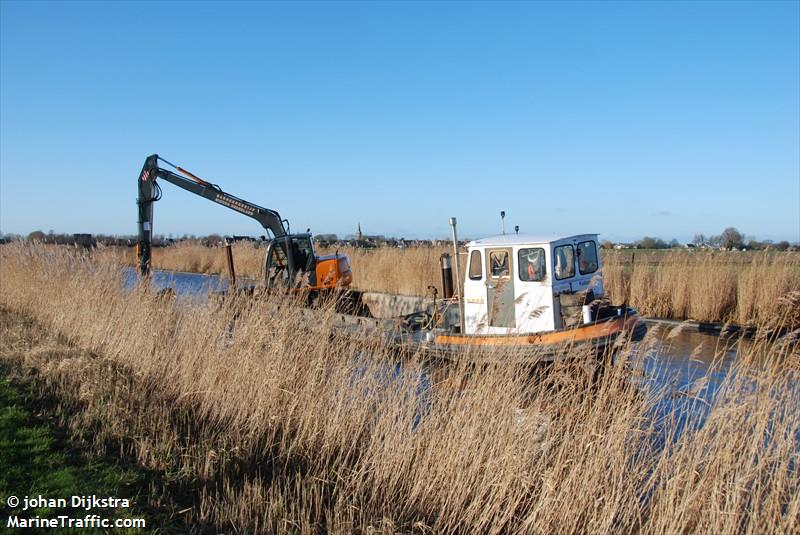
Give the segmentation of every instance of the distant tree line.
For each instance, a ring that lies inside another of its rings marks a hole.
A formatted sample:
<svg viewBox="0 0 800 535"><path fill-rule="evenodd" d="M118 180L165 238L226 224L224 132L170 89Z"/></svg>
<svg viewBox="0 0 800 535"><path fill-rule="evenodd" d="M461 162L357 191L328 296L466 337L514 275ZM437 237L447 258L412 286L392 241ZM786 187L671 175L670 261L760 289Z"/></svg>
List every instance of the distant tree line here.
<svg viewBox="0 0 800 535"><path fill-rule="evenodd" d="M773 250L782 251L798 249L799 244L792 245L787 241L774 242L770 240L757 240L753 237L749 237L732 227L728 227L718 235L707 236L701 233L696 234L690 244L682 244L675 239L668 242L658 237L645 237L630 244L623 244L624 248L648 249L691 248L706 248L732 250ZM613 248L618 246L607 240L600 243L602 248Z"/></svg>
<svg viewBox="0 0 800 535"><path fill-rule="evenodd" d="M115 235L78 233L74 234L56 233L51 230L46 233L40 230L36 230L25 236L17 234L7 234L0 236L0 243L12 241L25 241L49 244L68 245L77 245L87 247L92 247L98 245L132 247L137 243L138 239L135 235ZM207 246L212 246L224 243L225 239L217 233L199 237L195 235L186 234L178 238L168 237L161 235L153 235L152 246L159 247L165 246L184 241L195 241ZM246 237L234 236L234 239L252 238Z"/></svg>
<svg viewBox="0 0 800 535"><path fill-rule="evenodd" d="M767 250L773 250L786 251L793 246L787 241L774 242L771 240L764 240L760 241L751 236L749 237L742 233L733 227L728 227L719 235L714 235L707 237L702 234L696 234L693 240L693 244L697 246L707 245L713 247L728 249Z"/></svg>
<svg viewBox="0 0 800 535"><path fill-rule="evenodd" d="M800 250L800 244L793 245L786 241L758 240L751 236L747 236L733 227L728 227L718 235L707 236L701 233L695 234L691 244L680 243L675 238L668 242L660 238L646 236L632 243L616 244L604 239L600 244L603 249L620 248L651 249L689 248L707 248L733 250ZM137 237L133 235L79 234L56 233L51 230L46 233L38 229L25 236L14 234L0 235L0 243L23 240L42 243L91 247L98 245L132 247L137 243ZM313 237L320 246L346 246L365 247L396 246L401 247L435 245L445 244L447 240L407 240L403 238L390 238L383 236L364 236L359 241L350 236L340 240L336 234L318 234ZM162 247L186 241L193 241L209 247L223 244L226 238L218 234L211 234L204 236L185 234L179 237L155 235L152 242L154 247ZM226 239L255 241L256 242L266 241L266 237L233 236Z"/></svg>

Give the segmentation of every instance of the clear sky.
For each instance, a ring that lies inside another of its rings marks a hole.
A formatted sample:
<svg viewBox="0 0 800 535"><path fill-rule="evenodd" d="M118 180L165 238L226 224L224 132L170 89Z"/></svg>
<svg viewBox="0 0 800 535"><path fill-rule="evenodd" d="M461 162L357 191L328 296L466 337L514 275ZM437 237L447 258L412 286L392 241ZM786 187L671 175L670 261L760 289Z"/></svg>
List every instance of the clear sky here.
<svg viewBox="0 0 800 535"><path fill-rule="evenodd" d="M687 240L695 233L718 234L728 225L762 239L800 241L800 10L798 2L378 3L0 2L0 232L26 234L32 230L128 234L136 233L135 183L145 157L154 152L235 194L280 212L298 232L352 234L359 221L365 233L412 237L447 236L449 216L458 216L460 236L478 237L499 231L499 210L507 211L507 224L535 234L597 232L614 241L649 236ZM256 222L164 183L164 198L155 207L156 234L262 234Z"/></svg>

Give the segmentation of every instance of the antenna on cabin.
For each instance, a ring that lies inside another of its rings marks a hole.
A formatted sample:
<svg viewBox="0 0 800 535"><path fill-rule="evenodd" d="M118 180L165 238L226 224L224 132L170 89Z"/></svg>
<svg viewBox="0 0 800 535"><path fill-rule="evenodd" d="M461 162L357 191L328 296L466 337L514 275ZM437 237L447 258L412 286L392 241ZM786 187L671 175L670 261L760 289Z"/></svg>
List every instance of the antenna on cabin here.
<svg viewBox="0 0 800 535"><path fill-rule="evenodd" d="M515 228L515 233L518 234L519 232L519 225L515 225L514 230Z"/></svg>
<svg viewBox="0 0 800 535"><path fill-rule="evenodd" d="M505 217L505 211L501 211L500 213L501 219L501 231L504 236L505 233L504 219Z"/></svg>

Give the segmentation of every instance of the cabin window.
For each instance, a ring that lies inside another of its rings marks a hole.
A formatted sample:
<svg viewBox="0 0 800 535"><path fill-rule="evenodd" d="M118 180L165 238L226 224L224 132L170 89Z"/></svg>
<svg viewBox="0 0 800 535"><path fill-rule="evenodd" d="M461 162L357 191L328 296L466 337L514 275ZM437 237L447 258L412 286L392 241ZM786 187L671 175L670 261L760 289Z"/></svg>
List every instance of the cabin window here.
<svg viewBox="0 0 800 535"><path fill-rule="evenodd" d="M295 270L308 271L312 271L314 268L314 257L312 245L309 238L296 238L292 240L291 248Z"/></svg>
<svg viewBox="0 0 800 535"><path fill-rule="evenodd" d="M596 245L594 241L586 241L578 244L577 250L579 270L581 274L585 274L594 273L598 268L598 259Z"/></svg>
<svg viewBox="0 0 800 535"><path fill-rule="evenodd" d="M504 251L490 251L489 256L490 268L492 277L508 277L510 272L509 267L509 256L508 251L502 250Z"/></svg>
<svg viewBox="0 0 800 535"><path fill-rule="evenodd" d="M286 244L281 242L275 241L271 246L266 262L266 266L267 271L266 275L269 286L284 286L288 284L289 277L288 272L288 263L285 251Z"/></svg>
<svg viewBox="0 0 800 535"><path fill-rule="evenodd" d="M271 250L269 266L284 269L287 267L288 263L285 251L285 244L281 243L276 243Z"/></svg>
<svg viewBox="0 0 800 535"><path fill-rule="evenodd" d="M554 270L555 278L560 280L572 277L575 275L575 255L572 245L564 245L555 248L554 253L554 258L555 268Z"/></svg>
<svg viewBox="0 0 800 535"><path fill-rule="evenodd" d="M474 280L481 280L483 276L482 269L482 265L481 254L479 250L473 250L470 255L469 279Z"/></svg>
<svg viewBox="0 0 800 535"><path fill-rule="evenodd" d="M519 274L520 281L535 281L537 282L545 280L546 270L545 250L541 248L525 248L519 250L518 254Z"/></svg>

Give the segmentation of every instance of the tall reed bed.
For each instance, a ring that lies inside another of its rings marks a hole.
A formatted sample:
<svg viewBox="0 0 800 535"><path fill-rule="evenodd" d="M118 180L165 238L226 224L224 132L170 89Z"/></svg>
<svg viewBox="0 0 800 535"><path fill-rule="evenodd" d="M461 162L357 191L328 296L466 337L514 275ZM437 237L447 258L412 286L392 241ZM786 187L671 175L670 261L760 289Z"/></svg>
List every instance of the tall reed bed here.
<svg viewBox="0 0 800 535"><path fill-rule="evenodd" d="M277 298L211 300L195 304L163 298L144 287L123 291L118 262L16 245L0 249L0 304L8 318L31 317L35 322L4 321L1 358L23 370L35 370L48 389L64 399L65 422L97 449L119 452L187 484L195 499L188 519L218 531L327 533L541 533L564 532L719 533L792 533L800 530L800 396L795 348L774 349L765 342L749 345L726 375L703 425L687 425L679 436L673 423L687 416L678 410L657 410L665 392L640 387L651 377L620 361L595 385L586 371L589 356L570 352L544 375L530 375L527 369L504 366L474 368L465 360L431 371L417 355L407 355L398 368L397 357L381 340L343 337L334 328L333 311L320 310L318 321L306 321L292 302ZM658 346L651 337L639 351L622 350L620 360L634 362ZM27 337L35 347L28 349L13 340Z"/></svg>
<svg viewBox="0 0 800 535"><path fill-rule="evenodd" d="M346 247L342 248L327 247L316 250L318 256L338 253L348 255L354 275L354 284L358 289L412 295L429 295L429 286L441 287L441 279L439 258L444 252L453 256L453 247L440 247L384 248L371 249ZM222 246L207 247L197 242L189 241L166 247L153 249L152 266L157 269L227 275L226 252ZM237 275L258 279L262 278L266 245L243 242L236 242L231 246ZM134 265L136 260L132 249L123 250L114 248L101 249L100 255L122 256L129 265ZM466 265L462 265L462 275ZM460 263L465 264L463 256Z"/></svg>
<svg viewBox="0 0 800 535"><path fill-rule="evenodd" d="M205 273L224 274L228 273L226 253L223 246L207 247L195 242L177 243L168 247L153 249L152 258L152 264L157 268L178 271ZM262 273L266 248L264 244L248 242L235 242L232 246L235 267L237 274L260 279Z"/></svg>
<svg viewBox="0 0 800 535"><path fill-rule="evenodd" d="M354 276L353 286L364 290L422 296L431 294L430 286L437 287L441 293L440 255L446 253L453 257L453 247L427 247L393 248L384 247L373 249L363 249L347 248L339 251L349 257ZM453 260L451 266L455 273L455 264ZM465 265L465 258L461 258L460 263ZM463 275L465 266L461 265Z"/></svg>
<svg viewBox="0 0 800 535"><path fill-rule="evenodd" d="M755 325L773 317L781 298L790 292L800 290L800 253L687 252L683 251L653 252L603 251L603 275L606 290L613 301L629 303L646 316L714 322L731 322L743 325ZM331 254L338 251L349 256L354 275L353 285L359 289L411 295L430 295L429 285L441 289L439 258L444 253L453 254L451 247L425 247L424 248L324 249L318 253ZM222 274L227 273L224 250L220 247L210 248L197 244L188 243L154 250L153 264L156 268ZM237 242L233 247L237 273L260 279L265 248ZM461 256L461 278L466 268L466 256Z"/></svg>
<svg viewBox="0 0 800 535"><path fill-rule="evenodd" d="M732 322L743 325L756 325L768 320L780 311L780 299L791 292L800 290L800 255L793 253L686 252L675 251L664 253L613 253L605 255L603 271L605 287L614 300L627 302L634 306L644 315L668 318L718 322Z"/></svg>

